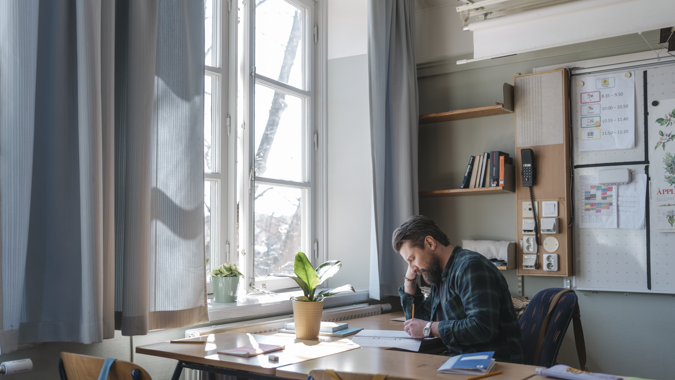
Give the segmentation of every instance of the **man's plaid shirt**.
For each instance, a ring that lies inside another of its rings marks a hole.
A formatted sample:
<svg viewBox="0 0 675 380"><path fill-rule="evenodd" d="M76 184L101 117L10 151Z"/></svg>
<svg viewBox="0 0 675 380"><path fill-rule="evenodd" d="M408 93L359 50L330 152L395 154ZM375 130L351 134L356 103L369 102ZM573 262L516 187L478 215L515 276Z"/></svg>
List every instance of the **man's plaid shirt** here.
<svg viewBox="0 0 675 380"><path fill-rule="evenodd" d="M431 284L430 295L425 299L419 288L413 297L405 292L402 286L398 289L406 319L411 319L412 304L415 304L415 318L426 320L433 320L438 306L443 305L440 311L446 318L441 317L438 325L439 335L451 354L457 354L488 351L495 351L494 358L498 360L522 364L524 358L522 334L516 316L506 280L493 263L480 254L456 246L442 273L440 287Z"/></svg>

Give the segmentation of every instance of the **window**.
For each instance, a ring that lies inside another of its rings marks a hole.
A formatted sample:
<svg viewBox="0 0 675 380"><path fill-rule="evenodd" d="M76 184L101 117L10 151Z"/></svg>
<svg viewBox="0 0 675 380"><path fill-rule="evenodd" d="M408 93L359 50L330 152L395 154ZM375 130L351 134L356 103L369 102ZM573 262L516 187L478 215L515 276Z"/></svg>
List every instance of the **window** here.
<svg viewBox="0 0 675 380"><path fill-rule="evenodd" d="M235 209L234 188L230 183L234 182L234 141L231 137L232 132L230 110L234 108L235 89L227 85L236 82L234 68L229 57L233 54L229 41L231 19L236 16L236 12L232 13L229 1L213 0L204 0L205 26L205 45L204 54L205 64L204 87L204 169L205 191L204 197L206 274L222 263L231 262L230 245L235 240L236 216L230 210ZM210 279L207 275L208 288L211 293Z"/></svg>
<svg viewBox="0 0 675 380"><path fill-rule="evenodd" d="M314 50L315 43L314 4L313 0L205 0L205 139L204 143L205 193L204 203L205 221L205 249L208 262L207 271L224 262L236 262L245 276L246 291L277 290L297 286L291 279L264 277L271 273L292 273L295 253L302 250L314 262L318 253L317 235L323 237L322 206L324 197L318 191L324 187L317 180L317 159L318 137L315 119Z"/></svg>
<svg viewBox="0 0 675 380"><path fill-rule="evenodd" d="M293 274L294 255L301 250L312 260L316 251L314 247L315 205L314 131L313 114L314 107L312 58L313 2L293 0L258 0L248 2L239 28L241 80L240 84L241 118L244 122L239 141L239 173L241 178L238 197L240 206L239 243L240 258L247 277L256 279L247 283L250 291L259 288L273 290L295 286L293 280L277 278L264 278L271 273Z"/></svg>

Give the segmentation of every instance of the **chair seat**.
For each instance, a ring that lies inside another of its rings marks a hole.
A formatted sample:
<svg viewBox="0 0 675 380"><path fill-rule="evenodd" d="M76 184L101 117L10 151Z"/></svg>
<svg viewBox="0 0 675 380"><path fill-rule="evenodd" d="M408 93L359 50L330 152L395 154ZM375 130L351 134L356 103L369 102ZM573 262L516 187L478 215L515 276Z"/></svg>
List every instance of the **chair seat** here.
<svg viewBox="0 0 675 380"><path fill-rule="evenodd" d="M98 379L105 360L104 358L71 353L61 352L61 358L67 380L85 380ZM111 367L108 376L108 380L151 380L150 375L141 367L133 363L122 360L116 360ZM137 375L131 376L134 369ZM62 375L61 380L66 380Z"/></svg>

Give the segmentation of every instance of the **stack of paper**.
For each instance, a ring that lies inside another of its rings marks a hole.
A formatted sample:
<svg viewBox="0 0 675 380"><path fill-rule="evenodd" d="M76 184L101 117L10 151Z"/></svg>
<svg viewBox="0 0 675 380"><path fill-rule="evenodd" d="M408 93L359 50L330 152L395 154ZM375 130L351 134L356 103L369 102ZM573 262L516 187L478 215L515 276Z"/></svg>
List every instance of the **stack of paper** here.
<svg viewBox="0 0 675 380"><path fill-rule="evenodd" d="M452 357L441 366L438 370L438 372L451 374L455 374L478 375L487 373L491 371L495 364L495 359L492 358L494 351L487 352L483 352L458 355Z"/></svg>
<svg viewBox="0 0 675 380"><path fill-rule="evenodd" d="M325 336L346 336L354 334L362 330L364 328L349 328L347 323L325 322L321 322L320 329L320 335ZM279 332L288 333L295 333L295 323L286 323L283 328L279 330Z"/></svg>
<svg viewBox="0 0 675 380"><path fill-rule="evenodd" d="M382 347L403 349L416 352L419 351L422 341L421 339L414 339L404 331L388 330L363 330L356 335L351 341L363 347Z"/></svg>

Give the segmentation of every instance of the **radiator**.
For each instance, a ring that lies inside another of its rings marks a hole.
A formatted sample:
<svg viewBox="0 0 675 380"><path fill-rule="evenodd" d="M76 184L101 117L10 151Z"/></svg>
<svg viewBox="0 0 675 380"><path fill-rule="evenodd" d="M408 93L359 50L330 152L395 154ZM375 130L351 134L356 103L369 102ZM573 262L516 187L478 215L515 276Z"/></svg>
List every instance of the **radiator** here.
<svg viewBox="0 0 675 380"><path fill-rule="evenodd" d="M212 334L226 332L243 332L257 334L273 332L277 332L286 323L293 322L293 317L291 315L284 317L275 317L235 323L209 326L195 329L189 329L185 331L185 338L192 338ZM383 309L388 311L392 307L388 304L376 305L359 304L355 305L339 307L324 310L321 321L334 322L377 315L381 314ZM189 369L183 370L185 380L207 380L207 374L201 371ZM235 376L216 375L216 380L237 380Z"/></svg>

